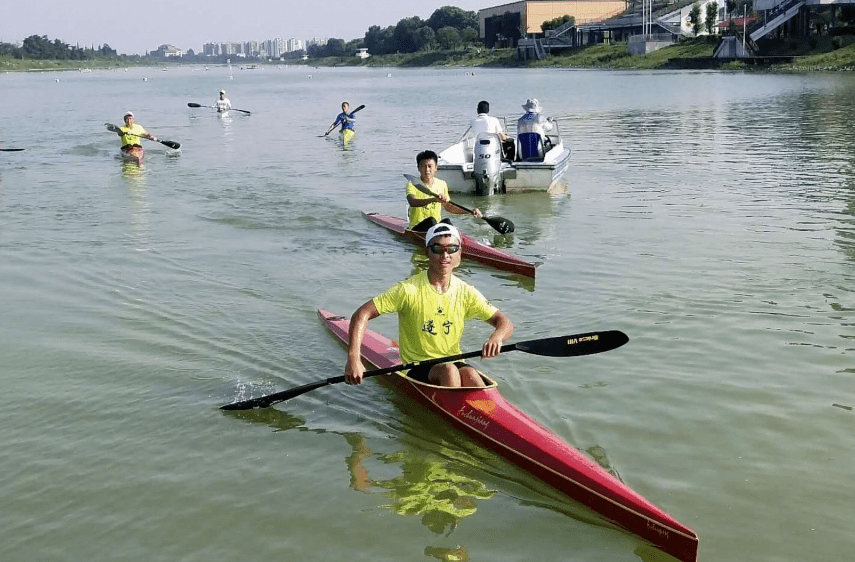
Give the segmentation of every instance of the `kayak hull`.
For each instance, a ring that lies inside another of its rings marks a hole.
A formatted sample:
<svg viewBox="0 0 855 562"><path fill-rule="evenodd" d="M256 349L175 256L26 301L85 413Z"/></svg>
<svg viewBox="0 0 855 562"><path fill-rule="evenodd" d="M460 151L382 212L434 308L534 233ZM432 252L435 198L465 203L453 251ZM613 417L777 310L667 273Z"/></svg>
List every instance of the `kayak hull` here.
<svg viewBox="0 0 855 562"><path fill-rule="evenodd" d="M493 247L481 243L466 234L460 233L463 238L462 259L474 261L494 268L534 279L536 274L536 266L518 257ZM404 219L376 213L361 212L365 218L424 248L424 233L407 229L408 221Z"/></svg>
<svg viewBox="0 0 855 562"><path fill-rule="evenodd" d="M143 147L139 146L132 146L126 149L124 148L121 149L121 154L124 160L135 163L140 164L143 160L145 151Z"/></svg>
<svg viewBox="0 0 855 562"><path fill-rule="evenodd" d="M384 375L389 383L427 408L437 413L458 429L519 467L606 518L619 527L645 540L682 562L697 562L698 538L694 532L648 501L594 461L530 418L502 397L495 382L484 375L487 388L446 388L418 382L398 373ZM361 354L365 361L378 369L400 364L397 343L371 330L365 330ZM320 309L318 313L332 333L344 342L348 341L349 319Z"/></svg>
<svg viewBox="0 0 855 562"><path fill-rule="evenodd" d="M355 135L356 134L354 129L344 129L340 131L340 135L343 141L346 143L352 140Z"/></svg>

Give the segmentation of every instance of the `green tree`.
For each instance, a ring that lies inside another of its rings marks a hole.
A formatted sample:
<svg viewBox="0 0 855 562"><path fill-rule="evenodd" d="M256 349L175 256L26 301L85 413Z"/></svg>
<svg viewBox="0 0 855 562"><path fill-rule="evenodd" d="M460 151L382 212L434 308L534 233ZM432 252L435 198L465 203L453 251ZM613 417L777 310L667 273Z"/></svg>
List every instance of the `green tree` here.
<svg viewBox="0 0 855 562"><path fill-rule="evenodd" d="M438 43L441 49L451 50L457 48L461 42L461 36L457 29L451 26L447 26L440 29L436 32Z"/></svg>
<svg viewBox="0 0 855 562"><path fill-rule="evenodd" d="M709 34L712 34L716 23L718 18L718 6L717 2L711 2L706 5L705 16L705 21L704 21L706 29Z"/></svg>
<svg viewBox="0 0 855 562"><path fill-rule="evenodd" d="M555 18L551 20L545 21L541 24L541 30L544 32L548 30L557 28L569 22L571 27L575 25L575 17L567 14L559 18Z"/></svg>
<svg viewBox="0 0 855 562"><path fill-rule="evenodd" d="M418 51L428 51L432 49L436 42L436 32L430 27L426 25L416 30L414 35L417 48Z"/></svg>
<svg viewBox="0 0 855 562"><path fill-rule="evenodd" d="M701 18L701 9L699 3L695 2L692 6L691 10L688 16L688 20L692 27L694 35L698 35L700 31L702 25Z"/></svg>
<svg viewBox="0 0 855 562"><path fill-rule="evenodd" d="M416 37L416 33L418 29L424 26L424 22L417 16L401 19L395 27L394 34L394 50L406 53L416 52L419 48L418 41Z"/></svg>
<svg viewBox="0 0 855 562"><path fill-rule="evenodd" d="M394 26L390 26L383 29L376 25L370 27L364 37L364 43L369 52L373 54L387 54L395 52L394 43Z"/></svg>
<svg viewBox="0 0 855 562"><path fill-rule="evenodd" d="M478 38L478 32L477 28L469 27L460 30L460 35L461 41L465 44L474 43Z"/></svg>
<svg viewBox="0 0 855 562"><path fill-rule="evenodd" d="M477 13L473 11L466 11L460 8L451 6L443 6L433 12L426 24L436 31L446 27L451 27L457 30L461 30L468 27L477 28L479 24L478 20Z"/></svg>

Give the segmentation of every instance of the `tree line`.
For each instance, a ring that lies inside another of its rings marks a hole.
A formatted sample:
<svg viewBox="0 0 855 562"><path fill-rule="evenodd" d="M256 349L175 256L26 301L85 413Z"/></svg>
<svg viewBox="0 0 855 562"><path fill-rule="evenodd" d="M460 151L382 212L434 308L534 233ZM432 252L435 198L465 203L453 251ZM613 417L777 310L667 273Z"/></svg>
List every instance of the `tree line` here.
<svg viewBox="0 0 855 562"><path fill-rule="evenodd" d="M0 56L10 56L16 58L26 58L36 60L90 60L98 58L117 56L117 52L106 44L99 46L96 50L94 46L81 48L79 45L73 46L56 39L52 41L46 36L32 35L24 39L20 47L15 44L0 42Z"/></svg>
<svg viewBox="0 0 855 562"><path fill-rule="evenodd" d="M476 12L450 6L446 6L436 9L428 19L424 20L417 16L402 19L395 25L384 28L375 25L370 27L363 37L346 43L343 39L330 38L325 45L313 45L308 48L308 54L314 57L337 56L350 56L359 48L367 48L369 53L377 55L399 53L410 53L438 48L443 49L455 49L463 45L474 42L478 37L478 20Z"/></svg>

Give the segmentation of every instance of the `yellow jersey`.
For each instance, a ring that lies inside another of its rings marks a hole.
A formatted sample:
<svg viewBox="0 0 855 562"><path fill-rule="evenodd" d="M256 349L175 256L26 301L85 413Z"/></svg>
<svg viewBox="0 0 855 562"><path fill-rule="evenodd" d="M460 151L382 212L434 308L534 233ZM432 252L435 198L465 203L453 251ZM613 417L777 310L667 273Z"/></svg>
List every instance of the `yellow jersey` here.
<svg viewBox="0 0 855 562"><path fill-rule="evenodd" d="M497 311L477 289L453 275L446 293L439 293L430 283L425 270L408 279L400 282L372 300L379 314L398 312L398 331L401 360L406 363L460 354L460 343L463 333L465 320L475 317L487 322Z"/></svg>
<svg viewBox="0 0 855 562"><path fill-rule="evenodd" d="M121 142L123 147L129 145L140 145L140 136L146 134L145 128L136 123L131 127L123 126L119 129L124 133L121 137Z"/></svg>
<svg viewBox="0 0 855 562"><path fill-rule="evenodd" d="M408 228L411 228L429 217L433 217L438 223L441 219L442 204L438 202L434 202L425 206L409 208L409 223ZM444 180L433 178L433 184L429 187L434 193L448 195L448 187ZM433 196L426 194L416 188L412 183L408 183L406 189L407 196L412 196L417 199L427 199Z"/></svg>

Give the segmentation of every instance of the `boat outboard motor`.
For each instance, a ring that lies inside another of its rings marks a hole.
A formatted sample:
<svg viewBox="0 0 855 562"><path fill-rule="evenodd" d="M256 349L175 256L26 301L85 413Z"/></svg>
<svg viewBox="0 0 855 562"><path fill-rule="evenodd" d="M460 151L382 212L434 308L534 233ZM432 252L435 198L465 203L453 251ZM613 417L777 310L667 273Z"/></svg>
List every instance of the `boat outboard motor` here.
<svg viewBox="0 0 855 562"><path fill-rule="evenodd" d="M473 177L475 181L477 195L488 195L504 191L503 179L501 171L502 155L502 149L500 141L497 135L493 133L480 133L476 139L473 154L474 158L473 167Z"/></svg>

